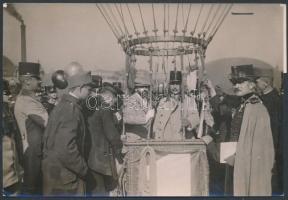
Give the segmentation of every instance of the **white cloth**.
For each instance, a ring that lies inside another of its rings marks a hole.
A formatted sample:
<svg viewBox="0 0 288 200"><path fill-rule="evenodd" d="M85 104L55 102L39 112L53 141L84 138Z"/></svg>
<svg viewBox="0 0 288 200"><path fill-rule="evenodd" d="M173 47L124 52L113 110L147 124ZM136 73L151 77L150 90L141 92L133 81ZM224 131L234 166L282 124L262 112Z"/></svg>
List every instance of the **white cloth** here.
<svg viewBox="0 0 288 200"><path fill-rule="evenodd" d="M189 74L187 76L187 88L189 91L194 90L196 89L197 79L197 70L193 70L195 71L189 72Z"/></svg>

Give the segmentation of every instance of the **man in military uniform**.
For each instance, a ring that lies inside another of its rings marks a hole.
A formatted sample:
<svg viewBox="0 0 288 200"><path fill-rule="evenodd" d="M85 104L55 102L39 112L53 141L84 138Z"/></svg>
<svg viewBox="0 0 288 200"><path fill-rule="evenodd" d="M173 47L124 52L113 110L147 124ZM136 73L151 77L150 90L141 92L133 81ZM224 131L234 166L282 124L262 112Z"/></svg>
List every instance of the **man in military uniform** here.
<svg viewBox="0 0 288 200"><path fill-rule="evenodd" d="M92 79L91 78L91 74L84 71L68 77L68 87L69 93L63 95L59 103L55 107L50 115L47 127L44 134L44 145L42 166L43 174L43 185L44 195L85 195L85 181L90 177L87 164L87 158L89 146L86 139L87 133L87 129L80 102L86 99L90 92Z"/></svg>
<svg viewBox="0 0 288 200"><path fill-rule="evenodd" d="M269 115L260 98L255 94L256 90L256 86L255 82L256 78L254 71L253 65L242 65L238 66L232 67L231 81L234 86L235 94L242 98L242 103L233 114L233 117L231 123L231 131L226 141L237 142L236 154L226 159L228 165L233 166L226 170L226 187L228 182L229 182L232 187L230 191L236 196L267 196L271 195L271 183L272 171L274 160L274 148Z"/></svg>
<svg viewBox="0 0 288 200"><path fill-rule="evenodd" d="M36 63L28 63L20 62L19 65L19 78L22 85L22 89L16 100L14 113L22 137L23 150L24 154L23 165L24 170L23 189L23 194L42 194L42 184L41 165L42 155L42 138L44 131L46 125L48 120L48 113L40 102L40 101L36 96L36 92L39 90L41 81L39 76L40 74L40 64Z"/></svg>
<svg viewBox="0 0 288 200"><path fill-rule="evenodd" d="M126 98L124 100L123 118L124 118L125 127L127 138L127 140L135 140L143 138L147 138L151 128L152 120L154 116L155 112L151 104L149 95L150 83L145 78L137 77L135 81L135 85L134 89L133 94Z"/></svg>
<svg viewBox="0 0 288 200"><path fill-rule="evenodd" d="M118 88L109 83L103 83L103 86L101 90L100 94L102 98L100 105L88 119L88 127L91 139L91 150L89 154L88 165L92 171L93 177L97 184L95 186L89 182L87 184L87 191L89 195L96 196L104 196L108 195L111 190L115 189L118 179L116 168L115 157L119 163L123 163L123 156L121 152L122 148L122 142L120 138L121 133L117 127L119 117L115 116L115 109L117 109L117 96L124 93Z"/></svg>
<svg viewBox="0 0 288 200"><path fill-rule="evenodd" d="M188 110L183 108L182 109L181 100L181 91L182 75L180 71L171 71L170 73L169 92L169 96L164 98L160 100L155 117L153 128L153 136L155 139L166 140L180 140L185 138L182 128L187 127L191 124L187 118L184 119L184 116L180 110ZM184 115L188 117L188 113Z"/></svg>

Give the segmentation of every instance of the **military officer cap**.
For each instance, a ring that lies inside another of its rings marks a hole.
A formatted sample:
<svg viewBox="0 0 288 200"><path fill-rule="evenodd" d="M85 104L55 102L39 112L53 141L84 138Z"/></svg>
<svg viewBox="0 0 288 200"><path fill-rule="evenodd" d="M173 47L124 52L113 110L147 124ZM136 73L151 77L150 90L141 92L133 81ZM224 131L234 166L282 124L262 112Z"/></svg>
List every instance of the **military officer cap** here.
<svg viewBox="0 0 288 200"><path fill-rule="evenodd" d="M179 84L179 86L182 82L182 75L181 71L170 71L170 79L169 84Z"/></svg>
<svg viewBox="0 0 288 200"><path fill-rule="evenodd" d="M116 87L112 84L107 82L105 82L104 81L103 86L101 90L101 92L108 91L109 91L115 95L116 96L124 94L124 93L120 88Z"/></svg>
<svg viewBox="0 0 288 200"><path fill-rule="evenodd" d="M250 81L255 82L255 81L258 77L255 73L255 72L254 68L252 64L248 65L244 65L232 66L231 67L230 81L234 84L241 83L245 81Z"/></svg>
<svg viewBox="0 0 288 200"><path fill-rule="evenodd" d="M34 77L38 79L40 79L40 65L39 63L25 62L21 62L20 61L18 70L19 76L25 76Z"/></svg>

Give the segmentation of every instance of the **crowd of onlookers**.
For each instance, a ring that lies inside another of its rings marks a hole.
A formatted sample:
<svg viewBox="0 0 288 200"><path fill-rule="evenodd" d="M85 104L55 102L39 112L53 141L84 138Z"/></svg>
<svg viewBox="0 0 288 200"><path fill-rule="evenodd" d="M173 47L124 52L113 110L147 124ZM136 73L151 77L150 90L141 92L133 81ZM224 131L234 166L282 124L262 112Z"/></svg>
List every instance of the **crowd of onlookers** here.
<svg viewBox="0 0 288 200"><path fill-rule="evenodd" d="M164 85L159 85L156 92L152 90L150 83L142 80L135 82L134 90L128 92L128 97L123 99L124 93L121 83L102 83L102 77L89 73L78 63L72 62L63 70L56 71L52 76L53 85L41 87L40 64L36 63L19 63L19 84L13 83L3 79L3 135L2 139L3 151L3 193L9 195L107 195L118 186L117 166L123 163L125 155L123 148L123 139L135 140L140 139L172 140L177 141L183 139L200 139L207 144L207 152L210 170L209 189L211 195L234 195L241 196L282 194L282 149L281 138L282 102L280 94L272 85L273 77L256 76L253 65L243 65L232 67L230 80L235 91L233 95L224 93L220 87L214 87L209 79L201 83L199 88L187 89L183 92L181 71L171 71L169 83L166 89ZM237 142L237 149L235 154L226 159L226 165L219 162L219 145L224 142Z"/></svg>

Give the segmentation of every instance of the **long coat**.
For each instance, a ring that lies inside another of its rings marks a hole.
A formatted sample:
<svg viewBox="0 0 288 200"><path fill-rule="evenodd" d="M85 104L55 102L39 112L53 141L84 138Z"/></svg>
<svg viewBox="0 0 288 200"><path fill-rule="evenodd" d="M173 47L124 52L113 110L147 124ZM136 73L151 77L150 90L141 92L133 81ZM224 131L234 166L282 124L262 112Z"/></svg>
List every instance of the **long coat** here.
<svg viewBox="0 0 288 200"><path fill-rule="evenodd" d="M15 116L21 135L24 155L23 158L24 178L23 182L23 192L29 194L42 194L42 188L41 184L42 180L41 170L42 150L42 142L44 130L48 120L48 113L40 102L35 96L32 92L23 89L17 97L14 110Z"/></svg>
<svg viewBox="0 0 288 200"><path fill-rule="evenodd" d="M254 103L247 103L245 107L239 138L237 145L234 168L234 196L271 196L271 183L272 171L274 160L274 148L269 116L268 112L264 105L260 102ZM250 99L255 98L253 95Z"/></svg>
<svg viewBox="0 0 288 200"><path fill-rule="evenodd" d="M122 142L120 138L121 134L117 128L117 125L114 120L114 115L113 117L114 112L108 109L99 108L101 109L95 111L88 119L88 127L91 138L91 149L89 154L88 163L89 168L96 172L107 176L111 176L117 179L117 175L115 162L115 158L120 158L117 156L121 156Z"/></svg>
<svg viewBox="0 0 288 200"><path fill-rule="evenodd" d="M43 185L44 195L83 195L85 192L85 187L84 180L87 173L88 169L85 157L87 153L85 149L86 129L84 117L80 106L78 100L70 95L65 94L57 106L53 110L49 118L48 124L44 136L44 158L42 162L43 176Z"/></svg>
<svg viewBox="0 0 288 200"><path fill-rule="evenodd" d="M199 124L200 119L199 118L199 114L196 106L195 99L192 97L185 96L183 104L181 106L181 102L173 98L165 98L161 99L159 103L154 121L153 128L153 135L155 139L174 140L181 140L184 136L181 135L182 123L182 118L186 118L189 122L189 126L194 129L198 123ZM181 108L184 111L181 114Z"/></svg>
<svg viewBox="0 0 288 200"><path fill-rule="evenodd" d="M147 103L137 92L127 98L124 102L123 116L123 120L125 124L125 129L127 137L128 140L132 140L142 138L147 138L148 133L151 127L151 123L152 121L147 119L146 115L148 111L148 105L144 105Z"/></svg>

